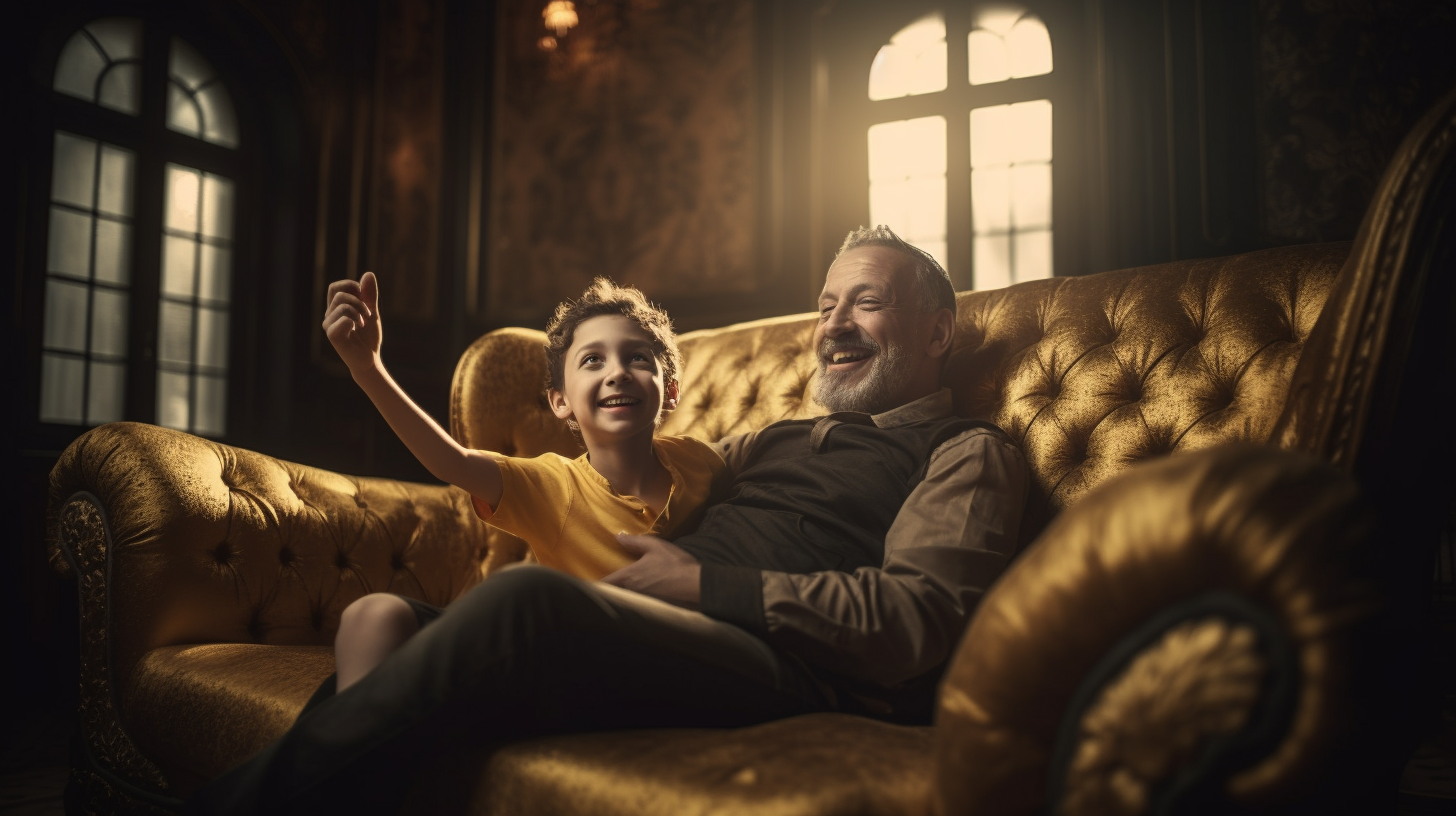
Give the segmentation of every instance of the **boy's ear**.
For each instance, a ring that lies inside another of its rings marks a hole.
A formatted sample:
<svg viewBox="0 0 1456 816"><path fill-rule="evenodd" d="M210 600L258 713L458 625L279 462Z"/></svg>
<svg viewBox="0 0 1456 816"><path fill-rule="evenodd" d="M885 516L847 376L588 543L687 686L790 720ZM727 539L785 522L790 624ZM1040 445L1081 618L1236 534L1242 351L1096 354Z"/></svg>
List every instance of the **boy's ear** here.
<svg viewBox="0 0 1456 816"><path fill-rule="evenodd" d="M546 394L548 403L553 413L558 419L567 420L573 418L573 412L567 402L563 392L553 388L548 388Z"/></svg>
<svg viewBox="0 0 1456 816"><path fill-rule="evenodd" d="M662 409L662 413L666 413L672 411L678 406L679 398L679 385L677 380L671 380L666 385L664 391L664 400Z"/></svg>

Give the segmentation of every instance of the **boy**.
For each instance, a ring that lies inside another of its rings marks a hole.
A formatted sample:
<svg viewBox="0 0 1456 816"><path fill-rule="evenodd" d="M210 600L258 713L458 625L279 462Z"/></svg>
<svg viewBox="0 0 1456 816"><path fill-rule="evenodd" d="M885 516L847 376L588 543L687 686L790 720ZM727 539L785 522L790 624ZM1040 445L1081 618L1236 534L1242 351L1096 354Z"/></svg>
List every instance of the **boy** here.
<svg viewBox="0 0 1456 816"><path fill-rule="evenodd" d="M359 279L331 283L323 329L353 376L397 435L435 477L468 491L482 520L526 540L541 564L593 581L635 560L616 539L617 532L671 537L694 527L724 463L713 447L690 437L655 437L661 415L677 406L679 355L668 315L646 301L638 290L598 278L579 300L561 303L547 329L547 400L554 414L569 424L587 450L575 461L553 454L527 459L463 448L409 398L386 371L379 355L382 340L377 277L368 271ZM442 610L389 592L361 597L344 610L336 639L337 691L341 691L365 675Z"/></svg>

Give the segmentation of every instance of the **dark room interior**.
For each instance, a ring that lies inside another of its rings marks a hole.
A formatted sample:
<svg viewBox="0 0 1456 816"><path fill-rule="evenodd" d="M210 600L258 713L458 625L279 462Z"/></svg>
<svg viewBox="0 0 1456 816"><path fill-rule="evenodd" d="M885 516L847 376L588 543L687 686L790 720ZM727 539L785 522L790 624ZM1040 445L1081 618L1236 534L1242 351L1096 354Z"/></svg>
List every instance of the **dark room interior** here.
<svg viewBox="0 0 1456 816"><path fill-rule="evenodd" d="M0 811L59 814L76 725L78 586L47 538L50 473L68 446L94 426L117 420L164 425L224 444L343 474L432 483L352 381L319 328L328 282L374 270L390 300L389 366L406 390L447 428L455 363L478 336L503 327L542 328L555 305L602 275L639 287L669 310L680 333L810 311L845 232L890 216L921 225L888 182L877 181L877 136L906 121L940 121L932 227L890 225L937 255L960 291L1354 238L1406 134L1456 86L1456 5L1424 0L946 0L575 0L568 20L544 0L158 0L58 1L13 8L6 28L12 147L5 178L9 407L5 450L13 525L0 574L7 653ZM1450 544L1456 508L1448 496L1424 609L1437 701L1425 710L1419 748L1383 812L1456 814L1456 572ZM981 216L976 111L1032 101L1047 104L1044 225L997 243L969 225ZM976 36L1031 14L1049 37L1043 69L1013 69L1009 81L977 81ZM937 37L952 78L926 91L876 91L877 72L924 36ZM77 150L99 193L82 205L64 197ZM177 194L197 195L200 225L174 222ZM180 284L174 272L181 256L212 271ZM80 324L62 327L70 296L79 297ZM71 78L114 69L115 84Z"/></svg>

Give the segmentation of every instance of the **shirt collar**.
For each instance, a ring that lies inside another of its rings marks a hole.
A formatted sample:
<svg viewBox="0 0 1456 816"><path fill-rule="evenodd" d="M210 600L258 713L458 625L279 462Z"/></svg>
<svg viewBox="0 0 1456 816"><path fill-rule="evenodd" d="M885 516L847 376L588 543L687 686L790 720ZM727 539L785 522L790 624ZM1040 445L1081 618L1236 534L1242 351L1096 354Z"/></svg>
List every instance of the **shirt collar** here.
<svg viewBox="0 0 1456 816"><path fill-rule="evenodd" d="M881 429L896 428L927 420L943 418L952 415L952 391L948 388L942 388L938 391L887 411L871 415L855 412L836 412L825 417L853 424L873 424Z"/></svg>
<svg viewBox="0 0 1456 816"><path fill-rule="evenodd" d="M933 393L888 411L872 415L871 419L878 428L895 428L927 420L946 417L952 415L952 391L944 387Z"/></svg>

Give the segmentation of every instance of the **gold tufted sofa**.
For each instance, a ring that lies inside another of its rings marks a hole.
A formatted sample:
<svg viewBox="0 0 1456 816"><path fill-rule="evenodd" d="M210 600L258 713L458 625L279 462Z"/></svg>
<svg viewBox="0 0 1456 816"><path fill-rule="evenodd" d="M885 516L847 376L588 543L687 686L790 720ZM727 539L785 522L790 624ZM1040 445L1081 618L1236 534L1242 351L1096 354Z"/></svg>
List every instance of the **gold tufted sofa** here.
<svg viewBox="0 0 1456 816"><path fill-rule="evenodd" d="M1449 98L1406 140L1353 244L1297 246L958 294L958 337L946 375L960 413L994 420L1024 447L1033 475L1022 553L981 604L943 682L934 726L913 727L827 713L734 730L652 730L550 737L447 758L413 783L410 811L492 814L804 814L1137 813L1221 809L1252 813L1339 812L1389 803L1419 710L1418 601L1430 572L1422 553L1451 494L1450 477L1425 475L1451 458L1450 410L1435 409L1451 376L1451 288L1456 252L1444 226L1452 214L1456 102ZM483 528L457 489L340 475L149 425L122 422L93 429L69 447L53 471L48 523L52 565L78 582L81 607L80 725L69 798L75 812L157 812L284 731L332 664L330 645L342 608L365 592L389 590L444 605L494 570L527 555L521 543ZM794 315L684 335L683 403L663 429L712 439L818 411L810 400L812 315ZM483 336L462 356L452 386L451 431L466 444L522 456L575 447L539 397L542 333L508 328Z"/></svg>

